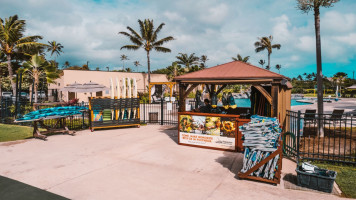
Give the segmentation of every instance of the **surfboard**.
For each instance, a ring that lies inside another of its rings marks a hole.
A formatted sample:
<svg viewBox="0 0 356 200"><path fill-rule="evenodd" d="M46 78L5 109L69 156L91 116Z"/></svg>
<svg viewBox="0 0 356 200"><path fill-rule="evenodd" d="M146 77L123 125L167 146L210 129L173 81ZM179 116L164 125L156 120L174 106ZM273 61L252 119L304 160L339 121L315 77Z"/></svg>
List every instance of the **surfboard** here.
<svg viewBox="0 0 356 200"><path fill-rule="evenodd" d="M116 83L117 95L117 99L120 99L121 98L120 93L121 90L118 77L116 77ZM120 111L118 110L116 110L116 120L120 119L119 118Z"/></svg>
<svg viewBox="0 0 356 200"><path fill-rule="evenodd" d="M122 98L124 98L125 100L126 96L126 79L124 78L122 78L122 83L123 81L122 86ZM122 119L124 119L125 111L125 109L121 109L122 117Z"/></svg>
<svg viewBox="0 0 356 200"><path fill-rule="evenodd" d="M131 79L129 78L127 78L127 87L128 91L127 98L130 98L128 99L133 100L131 99L132 97L132 92L131 88L132 90L131 85ZM128 119L131 119L131 110L132 110L129 106L128 111Z"/></svg>
<svg viewBox="0 0 356 200"><path fill-rule="evenodd" d="M136 98L137 98L137 85L136 78L133 78L133 97ZM135 108L133 114L133 118L136 119L137 117L136 116L137 108Z"/></svg>
<svg viewBox="0 0 356 200"><path fill-rule="evenodd" d="M110 91L111 95L110 93L111 99L114 99L115 93L114 95L115 91L114 86L112 78L110 78L110 83L111 93ZM113 121L114 117L114 110L111 110L111 118Z"/></svg>

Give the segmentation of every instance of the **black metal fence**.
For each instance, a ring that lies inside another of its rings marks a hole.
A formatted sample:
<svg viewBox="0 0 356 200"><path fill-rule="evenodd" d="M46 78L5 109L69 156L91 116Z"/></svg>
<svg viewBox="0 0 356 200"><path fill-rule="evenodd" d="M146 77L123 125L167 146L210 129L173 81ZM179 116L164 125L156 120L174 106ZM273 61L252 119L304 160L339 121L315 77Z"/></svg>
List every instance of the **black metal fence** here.
<svg viewBox="0 0 356 200"><path fill-rule="evenodd" d="M178 124L178 102L168 102L162 101L160 102L155 104L151 103L141 103L140 106L140 115L141 123L157 124L164 125L174 125Z"/></svg>
<svg viewBox="0 0 356 200"><path fill-rule="evenodd" d="M284 136L284 144L283 148L285 156L293 157L297 159L327 161L350 164L356 164L356 116L338 113L318 115L310 112L304 113L301 112L287 111L286 132ZM318 122L323 126L319 131L318 127Z"/></svg>

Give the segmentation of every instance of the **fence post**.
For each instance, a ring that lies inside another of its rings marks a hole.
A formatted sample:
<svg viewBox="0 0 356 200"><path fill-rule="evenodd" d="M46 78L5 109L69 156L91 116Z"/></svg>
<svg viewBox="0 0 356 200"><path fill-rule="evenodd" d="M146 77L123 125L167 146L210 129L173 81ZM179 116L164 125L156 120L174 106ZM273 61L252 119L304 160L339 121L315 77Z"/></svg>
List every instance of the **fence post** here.
<svg viewBox="0 0 356 200"><path fill-rule="evenodd" d="M300 127L301 121L300 123L301 117L301 111L299 110L297 114L297 135L296 133L297 141L297 156L296 160L297 162L297 166L299 163L299 159L300 157L299 152L300 136Z"/></svg>
<svg viewBox="0 0 356 200"><path fill-rule="evenodd" d="M145 118L146 116L146 111L145 113L146 108L145 110L146 104L146 103L147 102L143 101L143 116L144 118L143 123L146 124Z"/></svg>
<svg viewBox="0 0 356 200"><path fill-rule="evenodd" d="M164 111L163 107L164 103L163 105L163 99L161 96L161 125L163 125L163 109Z"/></svg>

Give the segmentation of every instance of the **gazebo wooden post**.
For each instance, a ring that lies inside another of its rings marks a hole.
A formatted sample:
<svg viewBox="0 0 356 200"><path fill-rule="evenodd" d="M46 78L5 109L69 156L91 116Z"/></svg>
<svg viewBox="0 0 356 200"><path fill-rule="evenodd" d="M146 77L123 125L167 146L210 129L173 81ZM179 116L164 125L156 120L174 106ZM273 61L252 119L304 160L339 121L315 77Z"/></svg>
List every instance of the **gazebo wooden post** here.
<svg viewBox="0 0 356 200"><path fill-rule="evenodd" d="M271 116L273 117L277 117L278 120L278 102L279 88L280 82L276 82L274 81L273 80L271 89L272 105Z"/></svg>
<svg viewBox="0 0 356 200"><path fill-rule="evenodd" d="M184 94L186 87L185 85L180 82L178 82L179 86L179 112L184 112L185 110L185 98Z"/></svg>

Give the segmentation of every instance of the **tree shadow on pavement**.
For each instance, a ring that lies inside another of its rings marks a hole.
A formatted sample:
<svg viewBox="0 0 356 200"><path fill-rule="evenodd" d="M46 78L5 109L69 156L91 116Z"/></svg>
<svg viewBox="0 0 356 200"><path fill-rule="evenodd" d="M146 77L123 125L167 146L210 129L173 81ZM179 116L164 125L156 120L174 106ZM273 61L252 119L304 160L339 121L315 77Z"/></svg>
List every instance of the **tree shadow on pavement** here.
<svg viewBox="0 0 356 200"><path fill-rule="evenodd" d="M161 129L161 131L167 135L171 139L176 143L178 144L178 127L176 126L162 126Z"/></svg>
<svg viewBox="0 0 356 200"><path fill-rule="evenodd" d="M238 172L242 169L243 161L243 155L242 153L234 152L227 152L227 151L223 153L225 155L214 160L219 163L225 168L229 169L229 171L233 173L235 178L238 179Z"/></svg>

